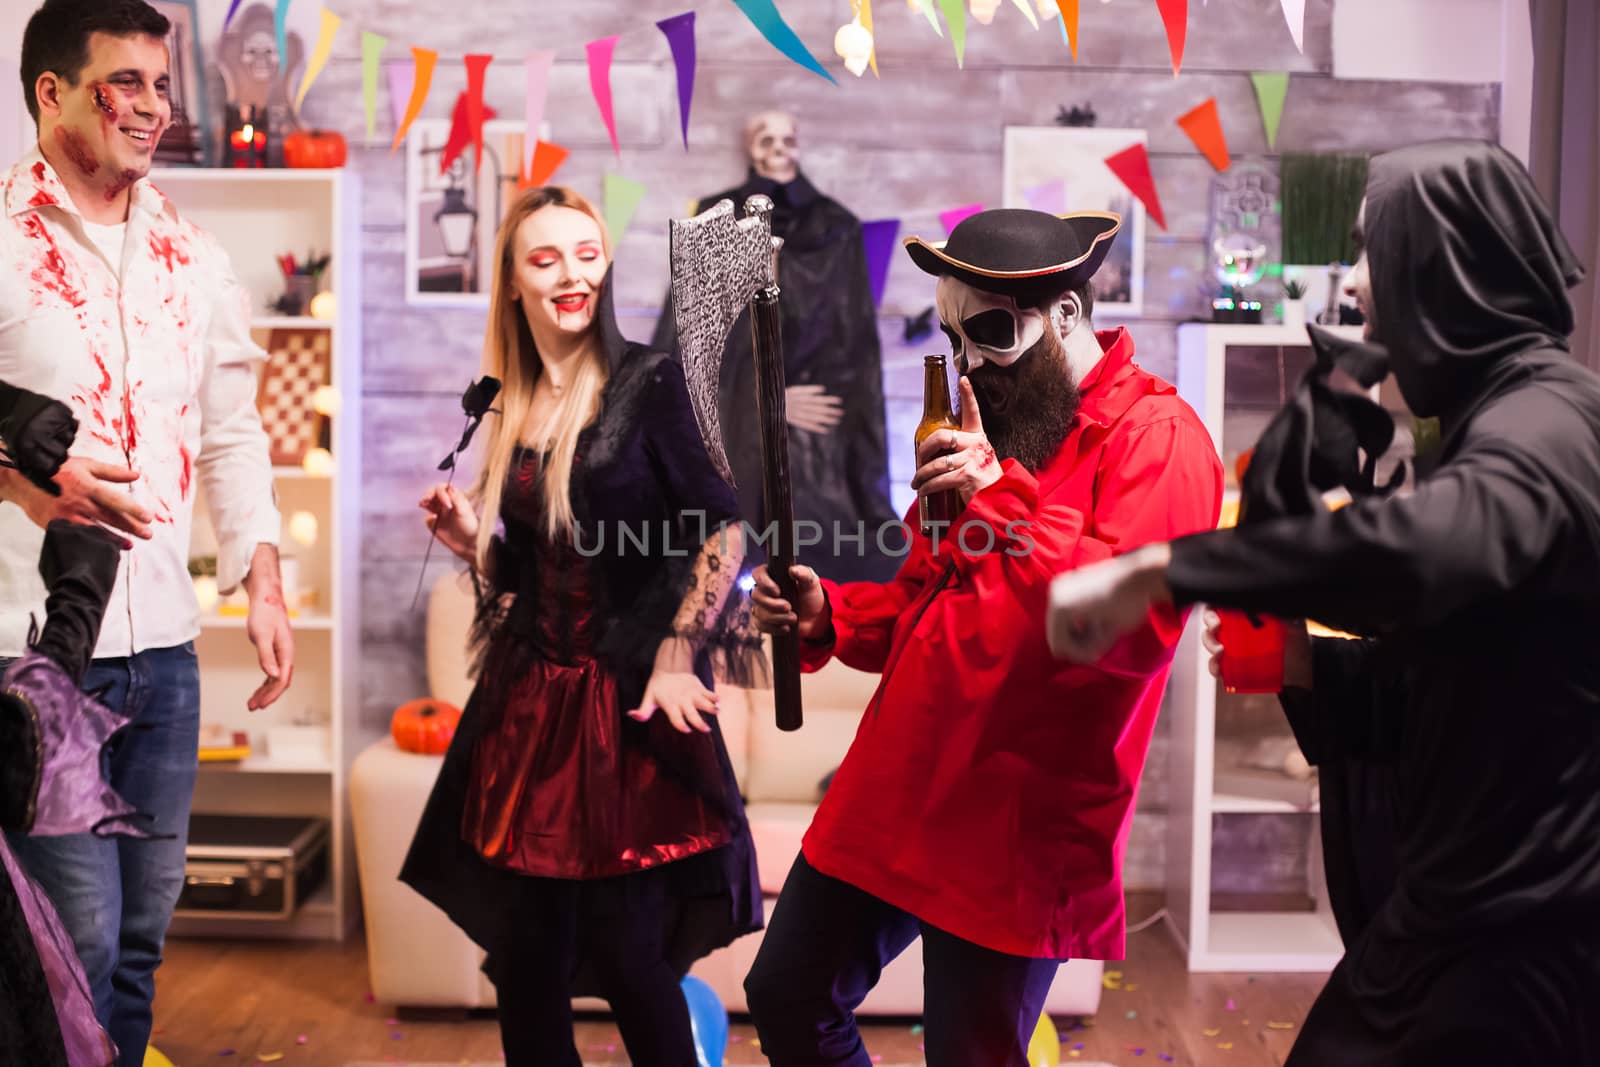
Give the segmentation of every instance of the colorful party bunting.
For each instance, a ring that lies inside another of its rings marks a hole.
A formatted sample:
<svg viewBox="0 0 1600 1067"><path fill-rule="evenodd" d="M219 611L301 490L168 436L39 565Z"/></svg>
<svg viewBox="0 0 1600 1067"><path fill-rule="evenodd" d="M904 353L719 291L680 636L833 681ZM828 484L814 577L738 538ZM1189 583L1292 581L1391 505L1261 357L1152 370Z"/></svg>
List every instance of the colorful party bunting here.
<svg viewBox="0 0 1600 1067"><path fill-rule="evenodd" d="M526 171L532 165L534 147L540 135L547 98L550 71L555 58L554 51L544 50L529 54L524 61L526 84L524 113L525 127L523 159L521 169Z"/></svg>
<svg viewBox="0 0 1600 1067"><path fill-rule="evenodd" d="M485 119L484 88L486 70L493 57L487 54L470 54L463 57L467 73L467 108L470 131L475 150L474 173L480 169L483 149L483 127Z"/></svg>
<svg viewBox="0 0 1600 1067"><path fill-rule="evenodd" d="M613 173L607 172L604 177L604 213L611 246L614 250L620 246L623 237L647 189L643 184Z"/></svg>
<svg viewBox="0 0 1600 1067"><path fill-rule="evenodd" d="M697 60L695 34L695 13L691 11L680 15L658 21L657 26L667 38L675 66L677 82L683 143L686 149Z"/></svg>
<svg viewBox="0 0 1600 1067"><path fill-rule="evenodd" d="M792 61L810 70L836 85L836 81L828 71L810 52L777 10L773 0L733 0L736 4L770 43Z"/></svg>
<svg viewBox="0 0 1600 1067"><path fill-rule="evenodd" d="M397 60L387 64L392 124L398 131L403 122L406 111L406 103L409 99L413 90L415 74L415 62Z"/></svg>
<svg viewBox="0 0 1600 1067"><path fill-rule="evenodd" d="M943 9L946 21L950 28L950 35L955 51L959 67L964 67L964 50L966 38L966 8L963 0L938 0Z"/></svg>
<svg viewBox="0 0 1600 1067"><path fill-rule="evenodd" d="M1281 72L1255 72L1251 77L1258 100L1270 150L1274 150L1289 84L1289 74Z"/></svg>
<svg viewBox="0 0 1600 1067"><path fill-rule="evenodd" d="M307 93L324 68L331 52L337 30L341 22L340 17L325 7L320 12L321 18L318 39L301 80L295 100L296 112L300 109Z"/></svg>
<svg viewBox="0 0 1600 1067"><path fill-rule="evenodd" d="M934 4L934 0L910 0L913 10L920 11L926 18L939 37L943 38L944 34Z"/></svg>
<svg viewBox="0 0 1600 1067"><path fill-rule="evenodd" d="M1176 77L1181 68L1186 41L1188 0L1157 0L1168 38L1174 73Z"/></svg>
<svg viewBox="0 0 1600 1067"><path fill-rule="evenodd" d="M292 0L277 0L274 13L274 29L278 56L282 57L280 63L285 62L288 55L286 40L286 18Z"/></svg>
<svg viewBox="0 0 1600 1067"><path fill-rule="evenodd" d="M900 225L900 219L884 219L862 222L862 234L870 284L875 307L881 307L888 274Z"/></svg>
<svg viewBox="0 0 1600 1067"><path fill-rule="evenodd" d="M437 59L437 51L411 46L414 66L410 95L402 121L398 125L394 142L391 149L391 154L398 149L413 122L420 112L426 100Z"/></svg>
<svg viewBox="0 0 1600 1067"><path fill-rule="evenodd" d="M1066 214L1066 197L1065 180L1058 179L1023 190L1024 197L1031 209L1056 215Z"/></svg>
<svg viewBox="0 0 1600 1067"><path fill-rule="evenodd" d="M874 34L871 4L871 0L851 0L854 15L861 23L863 28L870 34ZM869 56L869 63L876 77L880 76L876 57L875 36L874 38L874 47Z"/></svg>
<svg viewBox="0 0 1600 1067"><path fill-rule="evenodd" d="M1177 123L1186 133L1219 172L1229 169L1231 161L1215 98L1213 96L1178 119Z"/></svg>
<svg viewBox="0 0 1600 1067"><path fill-rule="evenodd" d="M369 31L363 31L361 36L363 97L367 136L369 141L375 137L376 121L376 109L379 60L388 40L384 37Z"/></svg>
<svg viewBox="0 0 1600 1067"><path fill-rule="evenodd" d="M1062 32L1067 41L1074 62L1077 61L1077 44L1079 20L1079 0L1057 0L1057 6L1062 18Z"/></svg>
<svg viewBox="0 0 1600 1067"><path fill-rule="evenodd" d="M939 216L940 222L948 235L962 221L968 217L984 210L984 205L980 203L974 203L942 211Z"/></svg>
<svg viewBox="0 0 1600 1067"><path fill-rule="evenodd" d="M586 46L588 60L590 87L608 132L616 156L620 161L620 151L615 125L610 77L611 64L618 37L614 36L591 42Z"/></svg>
<svg viewBox="0 0 1600 1067"><path fill-rule="evenodd" d="M540 140L536 140L530 163L522 168L519 175L519 190L548 184L557 170L566 160L570 153L565 147Z"/></svg>
<svg viewBox="0 0 1600 1067"><path fill-rule="evenodd" d="M1144 205L1148 212L1162 229L1166 229L1164 216L1151 172L1146 147L1142 144L1136 144L1105 159L1105 164Z"/></svg>
<svg viewBox="0 0 1600 1067"><path fill-rule="evenodd" d="M225 16L223 28L225 33L232 20L242 1L243 0L231 0L229 8Z"/></svg>
<svg viewBox="0 0 1600 1067"><path fill-rule="evenodd" d="M1305 0L1280 0L1283 12L1297 50L1303 54L1304 46Z"/></svg>
<svg viewBox="0 0 1600 1067"><path fill-rule="evenodd" d="M440 154L439 174L444 175L468 145L474 143L474 130L481 132L483 120L497 118L495 109L482 106L481 97L479 101L479 111L475 116L470 91L464 91L458 95L452 110L451 128Z"/></svg>
<svg viewBox="0 0 1600 1067"><path fill-rule="evenodd" d="M1039 30L1039 25L1038 18L1029 4L1027 0L1013 0L1013 2L1021 11L1030 23L1034 30Z"/></svg>

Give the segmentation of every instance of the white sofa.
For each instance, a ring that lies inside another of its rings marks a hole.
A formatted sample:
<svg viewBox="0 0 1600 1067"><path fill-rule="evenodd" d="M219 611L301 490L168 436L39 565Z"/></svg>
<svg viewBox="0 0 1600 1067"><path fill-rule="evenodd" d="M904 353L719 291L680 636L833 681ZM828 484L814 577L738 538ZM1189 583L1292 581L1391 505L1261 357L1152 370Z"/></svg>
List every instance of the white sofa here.
<svg viewBox="0 0 1600 1067"><path fill-rule="evenodd" d="M444 915L396 878L441 759L401 751L387 738L360 754L351 770L351 797L365 916L372 993L382 1003L406 1006L492 1007L495 991L479 970L483 954ZM803 678L805 725L793 734L777 730L769 691L722 690L720 722L747 805L769 918L815 807L820 780L838 764L853 737L859 717L875 689L876 677L835 663ZM427 670L432 695L461 707L469 692L462 646L471 612L470 593L456 578L445 578L432 589L427 622ZM921 946L914 944L885 970L880 981L861 1007L860 1014L913 1016L922 1014ZM710 984L731 1012L746 1011L743 983L760 945L760 931L700 961L692 972ZM1093 1015L1099 1006L1103 964L1077 959L1060 968L1045 1007L1054 1015ZM603 1008L604 1004L579 1000L579 1008Z"/></svg>

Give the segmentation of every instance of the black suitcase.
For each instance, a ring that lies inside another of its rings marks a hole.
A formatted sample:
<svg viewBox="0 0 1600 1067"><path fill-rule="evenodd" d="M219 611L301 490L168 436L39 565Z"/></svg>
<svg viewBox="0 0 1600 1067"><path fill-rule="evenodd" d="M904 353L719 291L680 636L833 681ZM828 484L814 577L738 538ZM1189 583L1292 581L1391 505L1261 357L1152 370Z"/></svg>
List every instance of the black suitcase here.
<svg viewBox="0 0 1600 1067"><path fill-rule="evenodd" d="M193 814L190 821L185 880L174 914L179 917L212 917L286 919L327 879L329 830L327 820L304 817L249 816Z"/></svg>

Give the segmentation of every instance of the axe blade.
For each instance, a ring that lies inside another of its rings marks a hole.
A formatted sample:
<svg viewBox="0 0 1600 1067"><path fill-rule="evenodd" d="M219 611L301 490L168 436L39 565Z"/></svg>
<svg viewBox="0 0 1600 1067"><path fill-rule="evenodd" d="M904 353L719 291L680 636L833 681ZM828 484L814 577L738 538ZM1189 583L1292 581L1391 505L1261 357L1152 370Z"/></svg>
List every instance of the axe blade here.
<svg viewBox="0 0 1600 1067"><path fill-rule="evenodd" d="M757 210L744 220L735 220L732 200L724 199L693 218L669 220L669 238L673 311L685 377L692 405L709 458L728 486L738 488L724 449L718 405L720 369L728 335L756 292L773 282L770 212Z"/></svg>

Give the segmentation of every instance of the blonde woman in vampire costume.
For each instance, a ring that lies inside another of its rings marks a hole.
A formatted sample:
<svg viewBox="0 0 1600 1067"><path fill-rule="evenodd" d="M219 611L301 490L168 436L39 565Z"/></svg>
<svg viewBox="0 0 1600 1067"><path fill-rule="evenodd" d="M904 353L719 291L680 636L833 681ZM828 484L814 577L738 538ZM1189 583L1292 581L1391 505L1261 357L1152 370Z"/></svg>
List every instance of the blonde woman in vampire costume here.
<svg viewBox="0 0 1600 1067"><path fill-rule="evenodd" d="M609 241L594 206L569 189L529 189L513 203L499 230L483 371L504 383L497 407L484 423L482 474L470 494L437 485L420 502L442 543L471 566L480 596L472 639L478 680L401 874L487 951L508 1064L579 1067L569 1003L575 995L608 1000L633 1063L694 1067L696 1057L681 979L695 960L762 925L761 900L743 806L717 722L713 673L750 684L763 663L736 580L741 555L734 496L712 467L699 434L680 365L668 356L622 339L613 318Z"/></svg>

